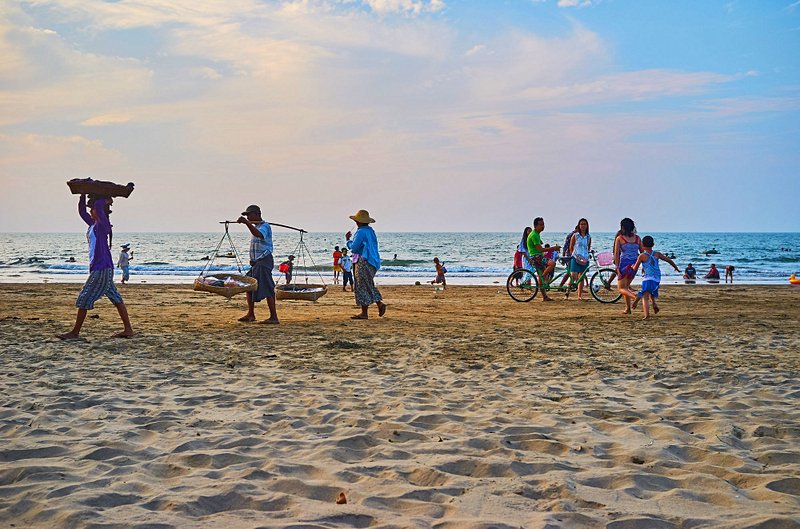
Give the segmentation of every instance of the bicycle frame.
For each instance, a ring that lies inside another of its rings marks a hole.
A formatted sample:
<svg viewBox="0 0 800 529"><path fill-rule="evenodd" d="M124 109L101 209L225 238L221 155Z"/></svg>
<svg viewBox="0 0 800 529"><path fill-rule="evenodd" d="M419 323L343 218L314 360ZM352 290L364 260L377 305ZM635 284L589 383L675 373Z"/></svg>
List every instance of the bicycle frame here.
<svg viewBox="0 0 800 529"><path fill-rule="evenodd" d="M580 273L577 279L574 279L569 269L569 261L566 270L554 275L549 281L544 281L540 270L536 269L535 273L539 281L539 288L546 291L564 291L569 292L577 289L578 285L587 278L590 271L599 270L600 267L596 259L594 249L590 253L590 260L589 264L584 271ZM558 280L566 275L568 275L569 281L557 286L551 286Z"/></svg>

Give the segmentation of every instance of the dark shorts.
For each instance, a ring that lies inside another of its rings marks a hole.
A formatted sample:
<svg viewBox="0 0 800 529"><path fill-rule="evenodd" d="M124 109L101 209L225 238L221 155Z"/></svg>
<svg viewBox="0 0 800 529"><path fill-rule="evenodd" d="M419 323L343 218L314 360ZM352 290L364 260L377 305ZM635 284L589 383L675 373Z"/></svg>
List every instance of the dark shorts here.
<svg viewBox="0 0 800 529"><path fill-rule="evenodd" d="M250 261L251 268L246 275L250 277L255 278L258 282L258 287L256 291L252 292L252 299L256 302L275 296L275 283L272 274L274 264L274 260L272 254L270 254L256 261Z"/></svg>
<svg viewBox="0 0 800 529"><path fill-rule="evenodd" d="M94 308L94 303L102 297L106 295L115 306L123 303L123 299L115 287L113 279L114 275L114 268L108 268L106 269L92 271L77 298L76 303L76 307L80 309L91 310Z"/></svg>

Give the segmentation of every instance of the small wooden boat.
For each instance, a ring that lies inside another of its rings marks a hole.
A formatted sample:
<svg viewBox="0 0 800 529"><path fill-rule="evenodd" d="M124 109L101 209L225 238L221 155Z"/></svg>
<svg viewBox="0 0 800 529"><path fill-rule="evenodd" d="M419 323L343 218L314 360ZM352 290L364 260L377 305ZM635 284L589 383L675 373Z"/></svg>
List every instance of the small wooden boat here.
<svg viewBox="0 0 800 529"><path fill-rule="evenodd" d="M66 182L73 194L87 194L110 197L119 197L128 198L134 190L134 185L131 181L126 185L122 185L107 181L94 180L91 178L73 179Z"/></svg>
<svg viewBox="0 0 800 529"><path fill-rule="evenodd" d="M281 300L296 300L315 301L327 293L327 286L319 284L291 284L287 285L278 285L275 287L276 299Z"/></svg>

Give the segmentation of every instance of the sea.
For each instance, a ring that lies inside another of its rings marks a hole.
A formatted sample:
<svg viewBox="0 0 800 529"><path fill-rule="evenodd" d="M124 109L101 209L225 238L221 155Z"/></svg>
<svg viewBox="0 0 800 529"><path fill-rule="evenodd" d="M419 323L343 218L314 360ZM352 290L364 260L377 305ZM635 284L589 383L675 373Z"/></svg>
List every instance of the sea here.
<svg viewBox="0 0 800 529"><path fill-rule="evenodd" d="M431 280L436 276L432 259L437 256L446 264L448 283L467 285L504 284L512 269L514 252L522 233L378 233L382 264L376 280L378 284L412 284ZM790 274L800 274L800 233L650 233L656 241L655 249L665 254L672 254L680 269L692 262L700 278L714 262L723 276L726 265L735 265L735 282L752 284L787 284ZM230 241L223 233L114 233L112 253L116 261L121 243L129 243L133 252L131 283L190 284L201 273L239 273L239 263L228 253L240 254L246 271L249 234L241 225L230 228ZM87 243L85 233L0 233L0 283L83 283L88 273ZM336 233L300 233L276 228L274 232L275 278L280 278L276 265L290 254L295 254L295 281L332 284L332 254L335 246L344 244L344 235ZM599 252L611 252L614 232L592 233L592 247ZM682 276L662 262L663 284L683 283ZM562 245L567 234L563 232L543 232L543 242Z"/></svg>

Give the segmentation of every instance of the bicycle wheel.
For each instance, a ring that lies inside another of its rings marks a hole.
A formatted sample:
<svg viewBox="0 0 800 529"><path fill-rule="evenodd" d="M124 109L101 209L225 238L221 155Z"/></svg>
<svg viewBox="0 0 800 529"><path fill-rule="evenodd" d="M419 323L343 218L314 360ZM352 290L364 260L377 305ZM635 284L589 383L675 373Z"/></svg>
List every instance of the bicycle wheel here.
<svg viewBox="0 0 800 529"><path fill-rule="evenodd" d="M617 283L616 270L609 268L603 268L594 273L590 281L590 291L592 296L598 301L602 303L614 303L620 300L622 296L617 289Z"/></svg>
<svg viewBox="0 0 800 529"><path fill-rule="evenodd" d="M531 300L537 295L539 288L539 283L537 275L526 269L515 269L509 276L506 283L507 290L512 299L519 302L527 302Z"/></svg>

